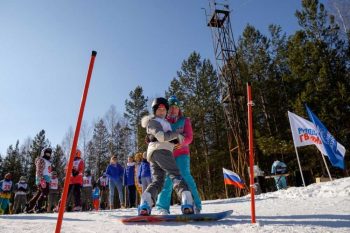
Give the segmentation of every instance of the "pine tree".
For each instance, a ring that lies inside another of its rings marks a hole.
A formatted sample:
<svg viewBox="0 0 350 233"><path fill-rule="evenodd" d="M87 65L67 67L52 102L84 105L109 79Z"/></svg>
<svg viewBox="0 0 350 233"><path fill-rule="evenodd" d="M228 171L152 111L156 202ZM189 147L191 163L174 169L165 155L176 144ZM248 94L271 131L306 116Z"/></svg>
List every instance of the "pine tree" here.
<svg viewBox="0 0 350 233"><path fill-rule="evenodd" d="M135 152L146 149L142 146L144 142L145 135L146 135L145 131L141 127L141 118L146 115L148 114L147 105L148 98L143 95L143 91L142 87L138 86L137 86L133 92L132 90L129 94L130 100L126 100L125 103L126 112L124 114L125 118L128 119L131 127L135 133Z"/></svg>
<svg viewBox="0 0 350 233"><path fill-rule="evenodd" d="M106 168L109 163L109 156L110 158L109 150L108 145L109 147L109 135L106 127L104 122L101 118L95 125L93 135L91 148L93 148L94 155L96 158L94 167L96 172L94 173L98 176L102 174L102 173Z"/></svg>
<svg viewBox="0 0 350 233"><path fill-rule="evenodd" d="M2 166L3 167L3 171L2 178L6 173L10 172L12 175L12 179L14 183L19 181L19 179L22 174L22 168L21 159L19 151L19 141L17 141L14 149L12 145L9 146L7 150L7 154L5 158L4 159Z"/></svg>
<svg viewBox="0 0 350 233"><path fill-rule="evenodd" d="M237 59L234 58L235 66L240 68L239 78L243 80L250 81L252 85L254 106L253 110L254 126L254 134L257 146L255 153L255 160L262 170L269 170L274 156L275 154L280 160L287 153L294 153L289 134L284 133L289 129L289 124L286 115L291 106L288 96L288 87L283 78L289 74L289 67L287 66L286 59L287 42L286 37L279 26L273 25L269 25L270 37L264 35L252 26L248 25L239 39L237 53ZM247 170L244 175L247 180L248 178Z"/></svg>
<svg viewBox="0 0 350 233"><path fill-rule="evenodd" d="M292 101L296 114L306 117L304 102L306 103L327 127L330 132L346 147L349 147L350 131L350 124L348 120L350 113L350 96L347 94L350 93L349 66L349 60L346 42L339 35L339 27L334 21L334 17L329 16L323 4L319 4L318 0L302 0L302 10L295 12L298 22L302 29L296 32L289 40L288 45L287 61L289 65L291 73L287 78L288 85L292 87L289 91L289 97ZM313 169L317 172L322 170L317 163L323 166L318 157L317 162L308 160L309 169ZM336 172L333 167L333 172Z"/></svg>
<svg viewBox="0 0 350 233"><path fill-rule="evenodd" d="M96 153L93 144L92 140L88 142L87 147L86 153L85 155L86 159L86 163L85 163L87 171L88 170L90 170L92 175L99 175L101 174L97 174L96 167L97 162L96 157Z"/></svg>
<svg viewBox="0 0 350 233"><path fill-rule="evenodd" d="M55 145L57 146L53 149L53 153L51 158L52 164L52 170L57 172L58 178L61 183L65 177L65 171L66 161L67 163L62 147L59 145Z"/></svg>

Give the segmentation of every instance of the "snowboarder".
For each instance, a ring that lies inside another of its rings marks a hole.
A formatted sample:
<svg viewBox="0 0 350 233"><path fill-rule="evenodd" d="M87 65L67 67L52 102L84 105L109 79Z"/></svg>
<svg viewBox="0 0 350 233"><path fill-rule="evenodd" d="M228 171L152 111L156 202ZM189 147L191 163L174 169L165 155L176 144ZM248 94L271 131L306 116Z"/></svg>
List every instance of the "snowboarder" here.
<svg viewBox="0 0 350 233"><path fill-rule="evenodd" d="M21 176L19 181L15 186L15 190L14 205L13 207L14 213L19 214L17 213L22 213L23 210L27 202L28 185L26 181L26 177L25 176Z"/></svg>
<svg viewBox="0 0 350 233"><path fill-rule="evenodd" d="M191 174L190 167L190 154L189 145L192 141L193 135L191 123L190 119L188 117L184 117L180 109L180 103L176 96L172 96L168 99L169 105L169 112L166 119L170 124L173 132L177 132L181 134L185 137L183 142L176 144L174 148L173 155L175 158L176 164L179 169L182 176L192 193L194 200L195 205L194 208L194 213L199 214L202 208L201 201L197 188L196 184ZM158 214L169 214L170 202L171 202L172 188L173 184L168 176L167 176L162 190L159 195L157 201L156 205Z"/></svg>
<svg viewBox="0 0 350 233"><path fill-rule="evenodd" d="M51 165L50 158L51 160L52 149L50 148L44 148L41 152L41 156L37 158L35 162L36 168L36 173L35 184L37 185L37 189L38 189L36 193L25 207L25 212L30 213L36 212L36 213L40 212L44 212L46 210L43 206L47 198L49 191L49 186L51 179Z"/></svg>
<svg viewBox="0 0 350 233"><path fill-rule="evenodd" d="M11 194L13 190L12 175L11 173L7 173L4 178L4 179L0 181L0 215L6 214L9 208L10 204L10 202Z"/></svg>
<svg viewBox="0 0 350 233"><path fill-rule="evenodd" d="M181 209L183 214L191 214L194 212L193 207L193 200L192 195L180 173L179 169L177 168L175 160L172 154L175 144L182 143L184 139L184 136L176 132L172 132L171 125L165 119L169 106L167 99L163 98L155 98L152 103L152 108L154 116L149 116L143 117L141 123L142 127L146 128L147 136L148 140L147 159L150 163L152 174L152 182L143 193L141 197L141 202L138 208L138 215L151 215L151 209L155 202L159 191L163 186L166 174L168 174L173 183L173 188L181 199Z"/></svg>

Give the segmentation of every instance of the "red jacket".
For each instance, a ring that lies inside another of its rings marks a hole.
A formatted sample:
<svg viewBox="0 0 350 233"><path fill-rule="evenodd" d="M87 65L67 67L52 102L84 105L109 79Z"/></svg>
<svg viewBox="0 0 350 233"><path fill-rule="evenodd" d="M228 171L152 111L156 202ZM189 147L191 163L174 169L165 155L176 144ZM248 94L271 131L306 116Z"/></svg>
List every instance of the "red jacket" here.
<svg viewBox="0 0 350 233"><path fill-rule="evenodd" d="M77 157L75 157L73 162L73 166L71 175L70 180L70 184L78 184L82 185L83 183L83 178L84 166L84 162L81 158ZM73 176L73 174L74 173L77 175Z"/></svg>

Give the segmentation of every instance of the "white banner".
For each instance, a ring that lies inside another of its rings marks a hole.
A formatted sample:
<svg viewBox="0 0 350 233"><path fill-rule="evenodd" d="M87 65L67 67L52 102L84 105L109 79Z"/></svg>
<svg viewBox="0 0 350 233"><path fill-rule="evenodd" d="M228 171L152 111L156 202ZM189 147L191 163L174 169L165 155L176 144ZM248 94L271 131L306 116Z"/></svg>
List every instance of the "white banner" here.
<svg viewBox="0 0 350 233"><path fill-rule="evenodd" d="M323 145L322 147L322 142L317 133L315 125L311 122L293 113L288 111L288 115L290 123L293 139L295 147L300 147L314 144L322 153L326 155L327 154L325 151Z"/></svg>

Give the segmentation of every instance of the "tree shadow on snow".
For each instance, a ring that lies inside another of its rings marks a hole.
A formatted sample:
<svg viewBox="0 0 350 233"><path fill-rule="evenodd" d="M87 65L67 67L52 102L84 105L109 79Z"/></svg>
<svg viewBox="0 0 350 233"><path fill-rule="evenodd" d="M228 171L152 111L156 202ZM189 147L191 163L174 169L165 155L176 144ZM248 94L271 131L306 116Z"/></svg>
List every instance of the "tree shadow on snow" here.
<svg viewBox="0 0 350 233"><path fill-rule="evenodd" d="M57 217L55 216L49 216L31 215L3 215L5 216L0 216L0 219L4 219L19 220L57 220ZM66 221L92 221L90 220L79 219L71 218L65 218L64 216L63 220Z"/></svg>
<svg viewBox="0 0 350 233"><path fill-rule="evenodd" d="M299 215L277 216L256 216L256 221L263 225L285 225L290 226L295 225L318 226L326 227L339 228L350 227L350 215L338 215L326 214L320 215L314 214L316 215ZM246 215L238 215L236 220L250 220L252 216ZM301 220L305 219L305 221Z"/></svg>

